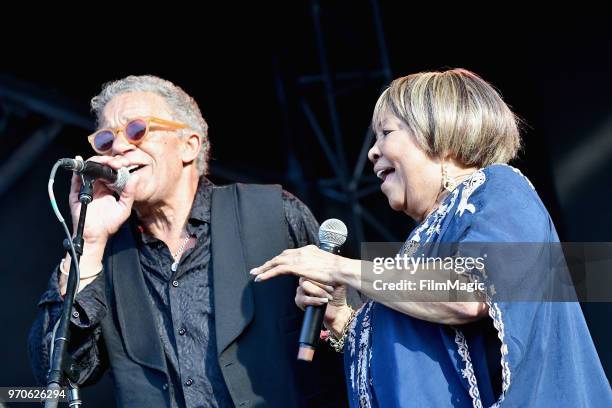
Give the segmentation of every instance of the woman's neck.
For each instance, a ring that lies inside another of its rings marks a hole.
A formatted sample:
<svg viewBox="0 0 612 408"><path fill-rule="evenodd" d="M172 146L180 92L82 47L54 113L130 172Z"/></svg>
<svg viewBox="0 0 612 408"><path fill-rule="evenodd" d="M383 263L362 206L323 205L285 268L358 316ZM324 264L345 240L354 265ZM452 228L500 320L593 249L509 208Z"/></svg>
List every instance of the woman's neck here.
<svg viewBox="0 0 612 408"><path fill-rule="evenodd" d="M477 167L465 167L459 166L454 163L448 163L447 168L447 172L449 179L453 181L455 186L457 187L477 170ZM449 196L452 191L447 190L443 185L442 176L441 177L441 182L440 189L432 204L428 207L419 220L421 222L432 214L436 210L437 210L444 200Z"/></svg>

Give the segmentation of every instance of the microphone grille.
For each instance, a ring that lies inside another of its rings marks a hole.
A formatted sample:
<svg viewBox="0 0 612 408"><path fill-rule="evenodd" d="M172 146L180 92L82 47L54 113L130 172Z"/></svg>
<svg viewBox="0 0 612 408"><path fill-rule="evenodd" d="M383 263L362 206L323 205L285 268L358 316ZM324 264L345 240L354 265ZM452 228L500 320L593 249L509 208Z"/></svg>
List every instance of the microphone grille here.
<svg viewBox="0 0 612 408"><path fill-rule="evenodd" d="M125 167L123 167L117 170L117 177L115 182L108 187L110 187L116 192L120 195L126 184L127 184L130 175L129 170Z"/></svg>
<svg viewBox="0 0 612 408"><path fill-rule="evenodd" d="M347 228L345 224L341 221L337 219L332 218L327 220L322 223L319 229L319 239L320 243L325 244L336 246L341 246L346 241L347 235Z"/></svg>

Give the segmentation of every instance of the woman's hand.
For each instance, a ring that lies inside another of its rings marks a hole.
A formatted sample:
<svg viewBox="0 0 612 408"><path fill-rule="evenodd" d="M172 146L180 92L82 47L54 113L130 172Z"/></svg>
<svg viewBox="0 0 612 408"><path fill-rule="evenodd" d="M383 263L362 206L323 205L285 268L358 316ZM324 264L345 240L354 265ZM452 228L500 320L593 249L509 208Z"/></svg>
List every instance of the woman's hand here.
<svg viewBox="0 0 612 408"><path fill-rule="evenodd" d="M321 306L327 304L324 323L336 336L341 333L352 312L346 301L346 291L347 285L359 289L361 266L361 261L347 258L324 251L313 245L309 245L301 248L285 250L279 255L260 266L251 270L251 274L256 276L254 282L260 282L277 276L290 274L300 277L300 283L297 289L295 300L297 306L304 310L306 306Z"/></svg>
<svg viewBox="0 0 612 408"><path fill-rule="evenodd" d="M317 282L311 281L301 277L299 280L299 285L296 290L295 303L303 312L307 306L323 306L327 304L331 304L334 299L333 295L334 289L332 286L325 285Z"/></svg>
<svg viewBox="0 0 612 408"><path fill-rule="evenodd" d="M355 261L324 251L313 245L309 245L304 247L295 249L288 249L260 266L251 270L250 273L255 276L255 282L261 282L276 276L289 274L301 277L333 287L348 283L346 279L348 275L353 275L355 267L350 263ZM360 266L356 265L357 274Z"/></svg>
<svg viewBox="0 0 612 408"><path fill-rule="evenodd" d="M327 328L331 330L336 337L341 333L345 325L351 314L351 308L347 305L346 296L346 286L341 285L335 288L316 282L308 280L302 277L299 281L299 285L296 292L295 303L300 309L305 310L306 306L327 306L325 310L324 323Z"/></svg>

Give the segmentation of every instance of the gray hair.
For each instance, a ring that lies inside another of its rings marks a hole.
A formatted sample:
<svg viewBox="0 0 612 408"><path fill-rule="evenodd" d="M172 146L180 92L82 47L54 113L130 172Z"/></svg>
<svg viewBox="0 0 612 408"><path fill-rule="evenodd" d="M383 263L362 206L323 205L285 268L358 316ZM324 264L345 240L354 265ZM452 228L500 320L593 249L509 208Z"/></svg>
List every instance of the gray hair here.
<svg viewBox="0 0 612 408"><path fill-rule="evenodd" d="M465 69L453 69L443 72L423 72L395 79L378 99L373 115L372 126L375 132L380 132L384 113L389 112L404 122L414 135L419 145L431 156L442 159L449 155L465 165L484 167L493 163L506 163L515 157L521 145L519 130L519 120L492 86L475 74Z"/></svg>
<svg viewBox="0 0 612 408"><path fill-rule="evenodd" d="M179 87L171 82L152 75L144 75L142 76L131 76L104 84L100 93L91 99L91 108L99 123L103 109L113 98L121 94L132 92L150 92L162 96L174 114L172 119L186 124L189 128L181 131L183 136L196 132L202 139L202 146L196 160L196 167L200 175L206 174L210 147L208 136L208 127L195 100Z"/></svg>

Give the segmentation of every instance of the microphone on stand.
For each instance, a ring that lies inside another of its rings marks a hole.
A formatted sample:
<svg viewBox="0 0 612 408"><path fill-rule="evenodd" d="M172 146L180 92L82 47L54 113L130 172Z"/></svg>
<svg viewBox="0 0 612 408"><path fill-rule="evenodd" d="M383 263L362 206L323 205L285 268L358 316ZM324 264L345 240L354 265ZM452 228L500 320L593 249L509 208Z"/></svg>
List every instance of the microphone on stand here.
<svg viewBox="0 0 612 408"><path fill-rule="evenodd" d="M85 175L86 175L94 179L101 179L109 182L108 187L120 194L127 182L130 174L127 168L123 167L118 170L114 170L109 166L92 161L84 161L81 159L64 158L60 160L60 165L65 169Z"/></svg>

